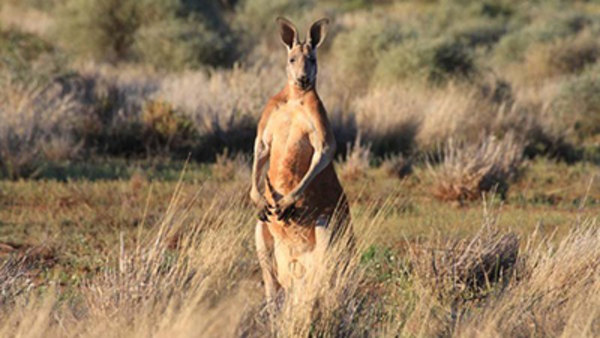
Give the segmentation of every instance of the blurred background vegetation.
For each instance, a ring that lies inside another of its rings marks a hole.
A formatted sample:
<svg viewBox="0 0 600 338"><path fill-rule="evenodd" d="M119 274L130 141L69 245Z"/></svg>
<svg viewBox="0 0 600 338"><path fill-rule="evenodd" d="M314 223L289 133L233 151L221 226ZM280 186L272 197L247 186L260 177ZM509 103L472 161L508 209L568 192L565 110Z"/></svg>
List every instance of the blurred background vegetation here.
<svg viewBox="0 0 600 338"><path fill-rule="evenodd" d="M305 0L0 0L0 337L170 336L434 336L596 337L600 331L600 183L600 0ZM254 241L255 209L248 199L251 151L258 119L268 99L284 86L286 57L274 20L280 14L294 21L303 37L310 22L326 15L332 20L325 43L320 47L318 88L339 144L335 165L350 203L357 245L357 273L315 299L314 308L284 308L274 325L268 321ZM476 265L487 261L483 274Z"/></svg>
<svg viewBox="0 0 600 338"><path fill-rule="evenodd" d="M311 21L325 15L333 19L327 41L319 52L320 69L319 90L335 127L341 158L345 158L358 139L369 155L360 157L373 166L392 156L416 158L441 157L450 139L467 144L483 144L488 137L515 138L525 157L546 156L571 163L583 160L599 163L600 134L600 3L593 1L432 0L428 1L357 0L346 1L234 0L3 0L0 15L0 97L0 175L8 178L35 177L49 163L86 160L97 156L186 158L190 153L193 160L212 161L227 148L231 154L250 151L256 122L267 99L284 85L284 51L276 35L275 17L283 14L297 23L302 35Z"/></svg>

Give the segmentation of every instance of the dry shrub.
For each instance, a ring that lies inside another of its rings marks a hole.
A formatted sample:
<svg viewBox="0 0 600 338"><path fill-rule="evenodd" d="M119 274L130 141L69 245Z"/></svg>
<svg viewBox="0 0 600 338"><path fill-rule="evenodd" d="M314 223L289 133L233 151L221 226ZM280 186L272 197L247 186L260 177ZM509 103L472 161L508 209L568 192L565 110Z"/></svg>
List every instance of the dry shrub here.
<svg viewBox="0 0 600 338"><path fill-rule="evenodd" d="M471 140L480 135L474 135L474 130L483 130L489 122L489 117L486 109L481 109L476 92L471 90L464 91L461 87L450 86L442 91L425 91L412 100L419 100L421 105L421 111L416 112L424 117L417 139L419 145L426 150L431 150L437 144L444 143L449 139L460 134L463 139Z"/></svg>
<svg viewBox="0 0 600 338"><path fill-rule="evenodd" d="M414 272L422 285L438 299L451 302L462 301L467 301L484 297L490 292L494 284L503 280L508 281L510 273L517 261L519 246L518 237L513 233L503 233L492 227L484 227L472 238L456 240L441 240L429 242L425 245L414 246L411 253Z"/></svg>
<svg viewBox="0 0 600 338"><path fill-rule="evenodd" d="M204 159L212 158L226 148L236 151L251 152L256 130L256 123L269 97L275 94L277 89L283 82L283 78L274 74L274 69L257 65L249 68L235 67L229 70L217 70L208 75L202 72L190 72L167 78L161 82L159 91L152 96L170 103L192 121L197 132L202 139L202 144L197 156Z"/></svg>
<svg viewBox="0 0 600 338"><path fill-rule="evenodd" d="M155 109L146 118L158 113L155 107L146 106L145 102L157 89L159 80L156 74L138 68L122 66L118 68L92 63L88 63L80 66L77 73L57 79L66 91L73 93L74 99L83 106L82 111L89 111L88 116L77 125L77 136L85 141L86 150L92 153L98 153L112 155L124 155L128 156L147 153L152 139L146 135L148 131L143 122L144 109Z"/></svg>
<svg viewBox="0 0 600 338"><path fill-rule="evenodd" d="M187 141L188 147L194 136L194 127L191 121L185 116L173 108L171 104L160 101L149 100L145 104L142 110L141 119L144 125L147 136L147 148L164 148L168 151L172 147L180 149L185 147Z"/></svg>
<svg viewBox="0 0 600 338"><path fill-rule="evenodd" d="M370 146L371 145L362 143L360 133L355 140L353 145L348 145L346 157L340 166L340 174L343 179L351 181L366 177L366 174L370 166L371 155Z"/></svg>
<svg viewBox="0 0 600 338"><path fill-rule="evenodd" d="M73 88L78 94L76 98L94 112L94 119L81 127L80 133L85 136L87 147L114 155L136 155L169 151L173 156L184 157L191 153L193 158L199 160L212 160L226 148L236 151L251 152L256 126L256 122L269 97L275 93L279 81L270 68L258 65L246 68L236 67L228 70L218 69L210 73L189 71L182 74L171 74L161 78L158 73L148 72L138 67L123 67L115 68L103 65L87 64L80 70L81 76L65 79L65 85Z"/></svg>
<svg viewBox="0 0 600 338"><path fill-rule="evenodd" d="M193 117L200 127L209 129L213 124L217 124L221 129L227 129L231 120L247 115L258 118L268 99L277 92L278 88L283 87L284 79L282 70L271 67L267 64L259 64L249 67L236 66L227 70L213 70L209 75L205 72L187 72L166 77L160 84L159 90L154 96L170 103L176 108L181 109Z"/></svg>
<svg viewBox="0 0 600 338"><path fill-rule="evenodd" d="M37 260L35 253L31 254L14 248L10 245L2 243L0 246L0 256L2 260L0 264L0 306L9 306L20 295L25 294L30 290L36 287L36 279L41 269L52 267L53 262L49 261L45 263L43 259Z"/></svg>
<svg viewBox="0 0 600 338"><path fill-rule="evenodd" d="M80 146L74 138L72 133L75 123L81 117L77 115L78 106L71 96L63 94L61 88L55 84L45 85L40 85L36 83L24 84L17 83L6 79L3 83L3 89L0 93L0 145L0 173L4 176L14 179L26 176L35 176L41 168L42 162L46 160L61 160L73 158L80 151Z"/></svg>
<svg viewBox="0 0 600 338"><path fill-rule="evenodd" d="M521 255L524 259L524 273L508 287L505 293L493 301L480 312L464 321L457 329L459 335L468 337L485 336L595 336L600 329L600 279L597 274L600 267L600 232L596 221L592 220L574 227L570 234L557 244L552 244L551 239L542 239L537 246L530 242Z"/></svg>
<svg viewBox="0 0 600 338"><path fill-rule="evenodd" d="M474 200L480 198L483 192L492 191L498 192L504 197L508 189L510 181L516 178L522 163L523 146L510 135L506 135L503 140L499 140L492 136L485 138L478 144L458 144L451 139L441 152L442 162L436 166L429 162L427 171L433 183L433 195L441 200L462 202L468 200Z"/></svg>
<svg viewBox="0 0 600 338"><path fill-rule="evenodd" d="M392 153L401 153L408 154L417 150L430 151L440 144L446 143L448 139L460 137L460 141L478 141L482 133L502 132L514 128L527 128L534 115L520 110L517 106L506 102L510 97L509 90L495 82L481 87L450 84L442 89L403 85L376 88L354 101L352 107L356 115L356 127L362 133L364 140L372 144L374 153L379 156Z"/></svg>

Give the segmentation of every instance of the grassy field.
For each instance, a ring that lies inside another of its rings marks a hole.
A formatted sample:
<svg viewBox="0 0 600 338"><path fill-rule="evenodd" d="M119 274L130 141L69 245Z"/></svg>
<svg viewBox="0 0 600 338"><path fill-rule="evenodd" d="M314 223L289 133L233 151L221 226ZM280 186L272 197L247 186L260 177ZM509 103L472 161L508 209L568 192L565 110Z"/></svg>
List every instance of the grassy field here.
<svg viewBox="0 0 600 338"><path fill-rule="evenodd" d="M518 183L508 190L505 201L491 195L482 201L448 203L431 197L432 184L425 167L416 166L412 175L401 180L382 169L369 169L363 176L343 181L351 202L355 229L360 243L352 276L345 276L347 285L319 286L327 295L301 309L283 310L272 327L264 313L263 290L253 245L254 211L247 198L249 166L238 158L213 165L191 165L184 170L176 163L167 164L117 161L111 165L91 164L81 167L62 166L63 172L72 172L70 180L33 180L0 182L3 327L4 333L30 336L127 335L248 335L252 336L321 334L330 335L436 335L573 334L594 335L600 329L598 315L592 304L598 305L598 282L600 191L597 166L587 164L567 165L545 160L531 161ZM460 255L461 241L481 243L469 254L476 258L503 235L517 234L519 254L505 271L482 285L453 288L451 279L439 271L431 270L433 259L451 260L450 251ZM539 274L560 275L561 280L540 280ZM522 314L509 306L528 307ZM514 316L510 324L499 319ZM568 265L555 272L556 264ZM555 282L563 290L555 294ZM107 172L106 167L122 169Z"/></svg>
<svg viewBox="0 0 600 338"><path fill-rule="evenodd" d="M600 335L600 61L600 5L597 1L417 0L218 0L0 0L0 337L472 337L596 337ZM284 302L276 312L266 303L253 239L256 211L249 200L251 151L258 119L267 100L285 84L285 50L278 41L274 19L280 14L295 21L302 35L310 22L325 15L332 20L326 40L319 50L318 92L324 103L338 143L335 166L350 201L357 246L344 270L336 265L348 249L339 244L331 249L321 274L302 303Z"/></svg>

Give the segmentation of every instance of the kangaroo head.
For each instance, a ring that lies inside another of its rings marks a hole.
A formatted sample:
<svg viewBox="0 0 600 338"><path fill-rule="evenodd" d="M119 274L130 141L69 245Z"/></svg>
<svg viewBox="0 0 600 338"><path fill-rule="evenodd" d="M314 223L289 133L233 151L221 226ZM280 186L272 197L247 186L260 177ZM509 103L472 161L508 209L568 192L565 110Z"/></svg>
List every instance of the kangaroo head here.
<svg viewBox="0 0 600 338"><path fill-rule="evenodd" d="M314 88L316 80L317 69L316 48L321 45L325 37L327 25L330 21L326 18L321 19L314 22L307 33L306 42L300 42L296 27L288 20L279 16L276 21L279 25L281 39L287 49L288 54L286 70L289 84L304 90Z"/></svg>

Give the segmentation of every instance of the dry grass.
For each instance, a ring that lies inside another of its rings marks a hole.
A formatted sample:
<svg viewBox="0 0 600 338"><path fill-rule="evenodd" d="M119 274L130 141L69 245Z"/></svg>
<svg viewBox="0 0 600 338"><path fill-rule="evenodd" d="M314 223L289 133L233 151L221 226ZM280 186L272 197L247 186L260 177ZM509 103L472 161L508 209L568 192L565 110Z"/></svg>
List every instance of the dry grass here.
<svg viewBox="0 0 600 338"><path fill-rule="evenodd" d="M354 101L353 109L356 113L356 125L365 140L373 144L374 153L379 156L397 152L409 153L421 151L429 151L453 138L468 142L475 143L480 139L482 134L499 132L503 133L509 130L517 130L526 134L540 118L541 112L521 107L526 102L512 102L510 87L504 89L498 80L490 80L468 86L457 84L450 84L443 88L424 88L416 86L402 85L376 88Z"/></svg>
<svg viewBox="0 0 600 338"><path fill-rule="evenodd" d="M431 242L424 246L418 246L414 248L412 253L415 272L421 284L436 297L444 301L455 302L467 301L486 297L496 283L510 280L512 271L517 261L519 246L518 237L513 233L504 234L497 230L485 227L472 238L450 241Z"/></svg>
<svg viewBox="0 0 600 338"><path fill-rule="evenodd" d="M506 135L501 141L492 136L483 139L480 144L470 145L457 144L451 140L445 147L440 155L442 162L438 165L428 164L428 173L433 183L432 191L434 196L442 200L461 202L480 198L483 192L494 190L505 197L510 181L516 177L521 167L523 148L511 135Z"/></svg>
<svg viewBox="0 0 600 338"><path fill-rule="evenodd" d="M545 240L536 246L528 246L522 254L524 258L523 267L518 280L511 283L504 295L491 302L481 313L467 320L459 326L457 332L463 336L534 336L579 336L592 337L600 333L600 316L598 312L600 304L600 282L597 271L600 267L600 235L597 224L593 221L577 225L557 246L549 245Z"/></svg>
<svg viewBox="0 0 600 338"><path fill-rule="evenodd" d="M329 250L329 258L297 299L291 294L277 311L265 304L253 243L253 221L243 191L247 186L238 182L215 191L213 183L191 194L180 182L167 208L153 227L147 229L143 221L132 231L120 232L119 239L102 259L103 268L75 288L76 297L67 302L59 281L51 277L48 289L31 282L40 274L30 264L43 258L9 260L2 265L3 315L0 320L1 336L46 337L110 337L273 336L339 336L356 337L390 335L445 335L458 336L531 334L592 336L598 331L598 272L600 259L598 229L594 219L575 226L570 234L557 245L532 235L518 251L519 242L514 234L503 234L495 226L501 211L485 209L481 230L472 237L458 240L421 240L408 251L401 251L389 261L374 260L365 254L374 244L374 236L385 221L396 200L368 205L354 215L354 227L357 243L355 250L349 251L342 239ZM393 266L391 282L381 282L384 275L372 274L384 264ZM198 204L202 205L201 212L193 211ZM150 196L144 214L149 213ZM37 255L32 250L27 257Z"/></svg>
<svg viewBox="0 0 600 338"><path fill-rule="evenodd" d="M73 308L56 300L52 295L61 293L51 288L42 299L26 292L26 297L20 298L23 288L30 290L27 279L20 280L21 286L14 283L27 268L22 261L2 266L8 277L2 280L2 290L20 290L8 294L15 304L3 308L4 315L0 321L0 332L4 336L16 335L57 337L74 336L194 336L201 332L201 336L236 336L241 335L262 336L305 336L312 332L347 334L351 332L361 300L359 291L364 279L358 265L361 252L365 244L360 241L355 251L348 251L343 238L330 248L330 259L308 284L298 301L292 296L286 299L279 311L275 312L264 304L252 239L254 221L246 210L245 193L240 193L240 185L213 194L202 215L190 213L190 207L211 188L199 191L194 195L184 194L178 187L156 228L146 231L142 222L133 238L128 238L122 233L113 253L104 259L105 268L81 286L79 292L84 302ZM36 314L33 326L26 318L31 318L33 307ZM342 258L349 263L341 268L338 263ZM367 223L378 222L377 216Z"/></svg>
<svg viewBox="0 0 600 338"><path fill-rule="evenodd" d="M230 154L226 148L223 153L217 155L215 163L212 165L211 169L212 177L219 181L242 180L250 181L251 167L251 159L242 153Z"/></svg>
<svg viewBox="0 0 600 338"><path fill-rule="evenodd" d="M72 130L80 118L77 114L79 107L70 95L64 96L59 86L49 85L41 85L36 83L22 84L5 78L1 81L4 89L0 92L0 154L0 173L9 178L35 176L41 162L52 160L60 160L73 158L77 153L80 147L72 137Z"/></svg>
<svg viewBox="0 0 600 338"><path fill-rule="evenodd" d="M364 144L361 140L361 135L359 134L352 145L348 145L347 149L347 153L344 160L340 165L340 174L343 179L351 181L365 177L370 165L370 161L372 156L370 146L369 144Z"/></svg>
<svg viewBox="0 0 600 338"><path fill-rule="evenodd" d="M48 33L49 28L53 25L53 19L48 14L32 8L28 8L25 6L19 6L14 4L9 1L4 1L0 7L0 27L4 28L13 27L17 27L26 32L37 34L43 36Z"/></svg>
<svg viewBox="0 0 600 338"><path fill-rule="evenodd" d="M385 159L382 164L383 168L390 177L394 177L402 179L408 176L413 173L413 162L411 158L405 157L402 155L394 155Z"/></svg>
<svg viewBox="0 0 600 338"><path fill-rule="evenodd" d="M245 118L258 119L269 97L275 94L284 83L283 73L279 74L278 69L261 64L255 66L244 68L237 66L227 70L215 70L209 76L204 72L187 72L183 74L175 74L161 81L159 91L153 95L170 103L182 110L196 123L197 127L201 133L215 132L215 130L230 131ZM283 69L283 59L280 67Z"/></svg>

